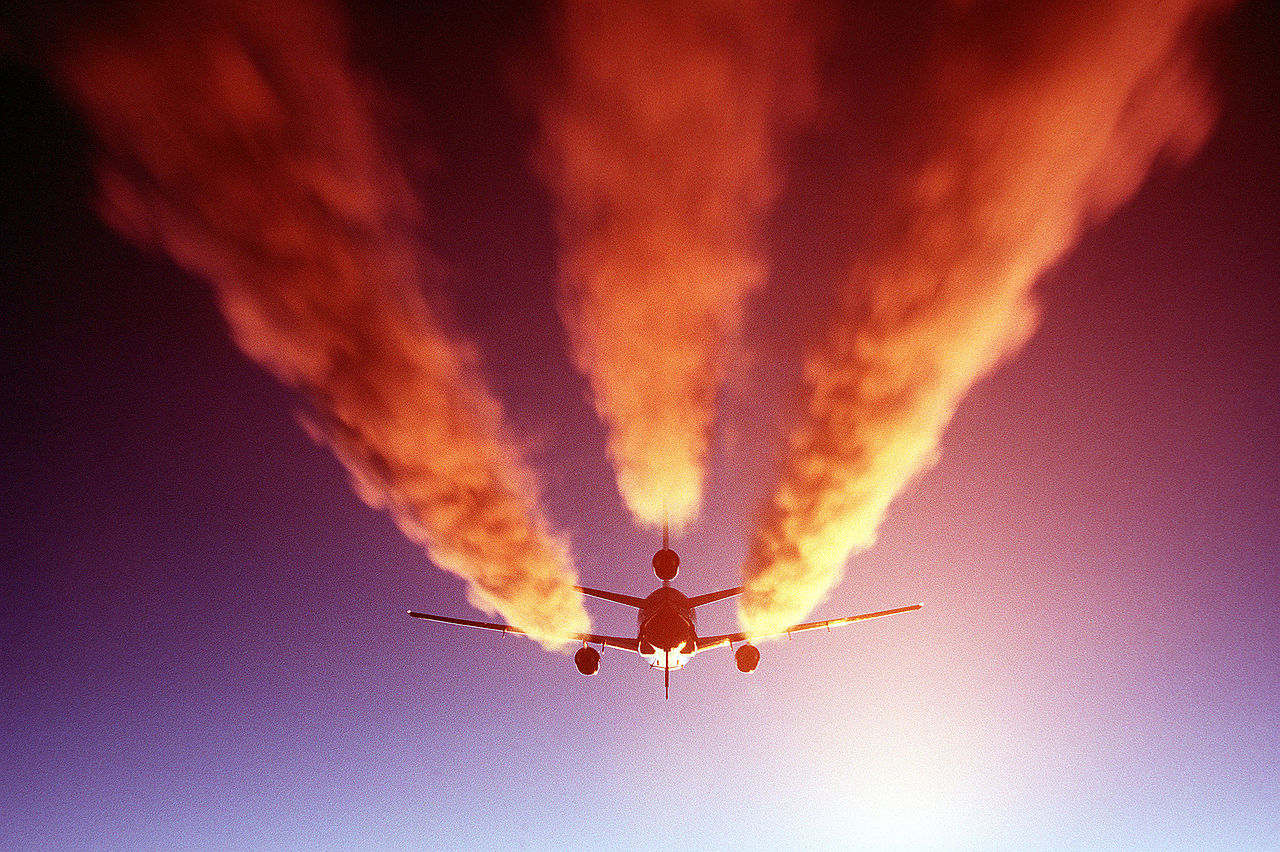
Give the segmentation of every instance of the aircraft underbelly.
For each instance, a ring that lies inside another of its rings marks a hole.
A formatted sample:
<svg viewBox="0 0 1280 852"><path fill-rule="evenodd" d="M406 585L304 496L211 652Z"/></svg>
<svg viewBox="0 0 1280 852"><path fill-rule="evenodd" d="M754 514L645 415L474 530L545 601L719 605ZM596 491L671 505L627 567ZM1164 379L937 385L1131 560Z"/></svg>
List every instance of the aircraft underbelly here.
<svg viewBox="0 0 1280 852"><path fill-rule="evenodd" d="M640 629L640 652L653 666L664 668L681 668L693 654L696 648L696 635L691 621L675 611L660 611L645 621Z"/></svg>

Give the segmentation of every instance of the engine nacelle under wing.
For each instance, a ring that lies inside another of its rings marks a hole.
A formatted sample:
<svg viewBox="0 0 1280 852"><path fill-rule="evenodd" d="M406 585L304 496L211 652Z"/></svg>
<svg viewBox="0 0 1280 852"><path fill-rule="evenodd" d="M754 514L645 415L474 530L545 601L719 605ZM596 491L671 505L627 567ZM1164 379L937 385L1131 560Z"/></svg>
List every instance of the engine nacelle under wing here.
<svg viewBox="0 0 1280 852"><path fill-rule="evenodd" d="M600 653L595 649L590 647L584 646L575 653L574 658L575 665L580 674L585 676L589 676L597 674L599 670L600 660Z"/></svg>

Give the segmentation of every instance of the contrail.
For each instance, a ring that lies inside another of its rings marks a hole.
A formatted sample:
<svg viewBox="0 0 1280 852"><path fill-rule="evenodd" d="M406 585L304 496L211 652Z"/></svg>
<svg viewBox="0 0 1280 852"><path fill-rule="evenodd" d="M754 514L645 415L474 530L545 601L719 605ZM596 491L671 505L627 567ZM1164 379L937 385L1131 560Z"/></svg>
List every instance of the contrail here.
<svg viewBox="0 0 1280 852"><path fill-rule="evenodd" d="M802 2L685 2L564 0L553 20L559 82L542 98L540 165L557 201L562 316L568 330L576 364L588 377L596 410L608 427L608 450L625 503L640 522L657 527L667 514L677 527L693 519L699 508L717 396L748 295L763 283L767 271L761 243L763 219L779 188L779 141L811 109L815 46L809 6Z"/></svg>
<svg viewBox="0 0 1280 852"><path fill-rule="evenodd" d="M842 312L823 342L806 356L803 402L776 489L764 509L743 569L746 586L739 617L748 633L766 633L802 619L839 579L848 556L870 546L891 499L937 455L939 438L967 390L1002 359L1017 351L1034 329L1037 313L1029 292L1040 274L1069 250L1084 226L1104 218L1132 195L1157 160L1184 161L1196 152L1216 117L1196 61L1196 35L1219 2L1108 2L1042 4L976 3L957 7L955 28L940 47L916 130L924 156L902 170L899 195L884 217L869 255L850 272L842 293Z"/></svg>
<svg viewBox="0 0 1280 852"><path fill-rule="evenodd" d="M347 65L340 18L323 2L243 2L143 5L105 26L71 36L55 58L56 73L101 142L100 191L103 212L114 227L138 242L159 246L180 265L212 282L235 339L246 354L310 401L315 433L328 443L349 470L363 500L390 511L405 534L424 545L435 564L468 580L473 603L500 614L550 647L589 625L565 544L552 534L537 507L533 478L503 428L501 411L465 348L446 334L420 293L428 265L418 247L419 205L381 137L359 82Z"/></svg>

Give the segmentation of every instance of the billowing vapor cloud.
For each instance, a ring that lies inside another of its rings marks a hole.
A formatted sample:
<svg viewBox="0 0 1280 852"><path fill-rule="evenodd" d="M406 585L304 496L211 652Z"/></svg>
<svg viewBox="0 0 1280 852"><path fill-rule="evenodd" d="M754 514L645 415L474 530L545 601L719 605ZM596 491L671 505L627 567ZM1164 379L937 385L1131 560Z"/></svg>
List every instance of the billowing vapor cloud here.
<svg viewBox="0 0 1280 852"><path fill-rule="evenodd" d="M554 24L561 73L558 86L541 105L543 171L557 199L561 255L561 312L570 335L576 364L589 378L595 406L608 428L608 448L623 499L639 521L656 526L668 511L675 526L693 519L699 507L717 395L748 294L763 282L766 271L759 240L763 215L777 193L779 136L809 109L815 47L805 3L704 0L679 4L629 0L606 3L565 0Z"/></svg>
<svg viewBox="0 0 1280 852"><path fill-rule="evenodd" d="M148 6L108 28L73 37L56 60L57 73L102 143L101 196L109 220L127 236L160 246L181 265L212 282L236 341L249 356L310 400L316 434L334 448L369 504L389 509L406 535L424 545L435 563L469 581L473 600L548 644L588 626L564 544L550 534L536 507L532 478L502 430L502 415L466 350L450 340L420 295L427 265L417 251L419 209L405 177L393 164L357 82L345 63L341 24L329 7L305 0L271 3L243 1Z"/></svg>
<svg viewBox="0 0 1280 852"><path fill-rule="evenodd" d="M885 216L871 253L849 276L840 319L805 362L805 397L778 486L766 507L743 569L747 588L739 616L748 632L767 633L803 618L839 578L849 555L870 546L890 501L937 453L939 437L966 391L1001 360L1018 349L1034 328L1036 312L1029 293L1038 276L1069 249L1082 227L1105 216L1132 195L1157 158L1184 159L1197 151L1215 115L1197 70L1194 37L1211 4L1189 0L1158 3L1109 1L1038 4L969 3L957 14L959 25L941 49L918 126L923 155L903 171L897 203Z"/></svg>

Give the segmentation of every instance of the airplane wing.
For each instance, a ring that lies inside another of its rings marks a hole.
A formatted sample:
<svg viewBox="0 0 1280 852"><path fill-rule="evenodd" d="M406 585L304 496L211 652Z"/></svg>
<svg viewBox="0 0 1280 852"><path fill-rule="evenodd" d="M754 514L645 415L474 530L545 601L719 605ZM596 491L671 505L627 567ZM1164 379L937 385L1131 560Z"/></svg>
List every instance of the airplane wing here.
<svg viewBox="0 0 1280 852"><path fill-rule="evenodd" d="M835 627L895 614L918 610L922 608L921 603L882 611L813 622L798 624L776 633L750 637L752 639L768 638L801 632ZM748 641L748 636L744 632L698 637L695 653L724 645Z"/></svg>
<svg viewBox="0 0 1280 852"><path fill-rule="evenodd" d="M409 616L442 623L452 624L513 634L527 635L525 631L506 624L486 622L408 611ZM589 633L577 633L565 638L590 644L599 644L633 652L639 653L638 639L634 637L620 637Z"/></svg>

